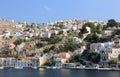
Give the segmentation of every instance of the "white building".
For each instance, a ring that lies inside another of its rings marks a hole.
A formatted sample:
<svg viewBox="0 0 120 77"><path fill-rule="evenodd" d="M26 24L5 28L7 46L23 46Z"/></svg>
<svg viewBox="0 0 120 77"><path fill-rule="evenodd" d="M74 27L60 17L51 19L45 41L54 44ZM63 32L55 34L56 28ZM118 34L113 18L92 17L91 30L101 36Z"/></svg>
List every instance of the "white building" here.
<svg viewBox="0 0 120 77"><path fill-rule="evenodd" d="M94 43L90 45L90 52L95 52L100 53L100 52L105 50L106 48L111 47L114 45L114 42L107 42L103 43Z"/></svg>
<svg viewBox="0 0 120 77"><path fill-rule="evenodd" d="M15 37L16 37L23 35L19 32L16 32L12 35Z"/></svg>
<svg viewBox="0 0 120 77"><path fill-rule="evenodd" d="M45 38L50 38L51 37L51 33L49 32L47 33L42 33L41 32L40 37Z"/></svg>
<svg viewBox="0 0 120 77"><path fill-rule="evenodd" d="M74 42L76 42L80 43L82 41L77 37L73 37L72 40Z"/></svg>
<svg viewBox="0 0 120 77"><path fill-rule="evenodd" d="M24 26L22 24L18 24L17 23L16 28L20 28Z"/></svg>

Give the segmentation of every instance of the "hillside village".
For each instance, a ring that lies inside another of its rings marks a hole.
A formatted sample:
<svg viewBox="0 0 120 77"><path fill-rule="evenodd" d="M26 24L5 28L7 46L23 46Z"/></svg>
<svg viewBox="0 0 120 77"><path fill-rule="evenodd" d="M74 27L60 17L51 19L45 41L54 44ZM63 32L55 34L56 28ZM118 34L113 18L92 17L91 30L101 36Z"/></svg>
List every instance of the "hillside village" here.
<svg viewBox="0 0 120 77"><path fill-rule="evenodd" d="M113 19L107 20L109 21L85 20L75 20L77 19L69 20L62 20L56 21L40 24L32 23L30 24L26 22L16 22L13 20L10 21L1 19L0 22L0 65L3 65L7 67L13 67L19 65L24 66L22 67L41 66L39 67L46 66L53 66L53 65L57 66L61 66L67 64L71 64L77 66L82 65L86 65L84 66L88 67L93 64L99 64L99 66L104 67L109 67L116 66L120 67L120 23Z"/></svg>

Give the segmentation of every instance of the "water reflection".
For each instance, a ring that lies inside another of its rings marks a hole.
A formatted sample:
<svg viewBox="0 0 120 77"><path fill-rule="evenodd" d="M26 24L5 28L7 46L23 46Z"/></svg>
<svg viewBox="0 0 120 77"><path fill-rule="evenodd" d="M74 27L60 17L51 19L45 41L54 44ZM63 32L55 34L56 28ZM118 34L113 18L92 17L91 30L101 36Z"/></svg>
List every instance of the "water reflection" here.
<svg viewBox="0 0 120 77"><path fill-rule="evenodd" d="M59 69L54 70L50 70L41 68L37 70L33 69L24 69L20 70L16 69L8 69L0 70L0 77L120 77L120 71L104 71L90 70L77 70L63 69L57 70Z"/></svg>

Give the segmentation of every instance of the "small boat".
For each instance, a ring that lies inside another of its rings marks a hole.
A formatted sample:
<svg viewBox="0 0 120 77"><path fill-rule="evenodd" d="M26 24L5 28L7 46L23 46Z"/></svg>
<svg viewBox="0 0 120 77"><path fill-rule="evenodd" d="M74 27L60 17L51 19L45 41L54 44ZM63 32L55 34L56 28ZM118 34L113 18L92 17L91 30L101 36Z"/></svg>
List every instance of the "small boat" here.
<svg viewBox="0 0 120 77"><path fill-rule="evenodd" d="M53 66L50 66L46 67L46 69L60 69L60 67Z"/></svg>
<svg viewBox="0 0 120 77"><path fill-rule="evenodd" d="M108 70L112 70L112 68L96 68L99 70L105 70L103 71Z"/></svg>
<svg viewBox="0 0 120 77"><path fill-rule="evenodd" d="M0 69L4 69L3 65L2 67L1 65Z"/></svg>
<svg viewBox="0 0 120 77"><path fill-rule="evenodd" d="M48 66L44 68L49 69L51 68Z"/></svg>
<svg viewBox="0 0 120 77"><path fill-rule="evenodd" d="M0 69L4 69L4 67L3 63L0 63Z"/></svg>
<svg viewBox="0 0 120 77"><path fill-rule="evenodd" d="M35 66L31 68L36 69L39 67Z"/></svg>
<svg viewBox="0 0 120 77"><path fill-rule="evenodd" d="M23 69L23 67L15 66L15 69Z"/></svg>

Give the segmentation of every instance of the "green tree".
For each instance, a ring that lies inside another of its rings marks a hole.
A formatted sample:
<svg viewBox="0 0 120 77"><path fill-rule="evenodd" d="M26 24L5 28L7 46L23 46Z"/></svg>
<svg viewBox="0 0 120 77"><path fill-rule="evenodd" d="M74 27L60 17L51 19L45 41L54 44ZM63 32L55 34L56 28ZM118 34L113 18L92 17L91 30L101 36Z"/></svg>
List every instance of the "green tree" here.
<svg viewBox="0 0 120 77"><path fill-rule="evenodd" d="M86 27L82 27L84 28L80 29L80 33L79 34L89 33L88 32L87 30Z"/></svg>
<svg viewBox="0 0 120 77"><path fill-rule="evenodd" d="M65 51L65 49L64 45L60 45L59 48L60 51Z"/></svg>
<svg viewBox="0 0 120 77"><path fill-rule="evenodd" d="M92 43L96 43L100 41L100 38L95 34L97 33L92 33L94 34L89 34L85 39L86 41Z"/></svg>
<svg viewBox="0 0 120 77"><path fill-rule="evenodd" d="M18 59L19 58L19 54L15 54L17 55L14 55L14 58Z"/></svg>
<svg viewBox="0 0 120 77"><path fill-rule="evenodd" d="M107 27L115 27L119 24L113 19L109 19L111 20L108 20L107 25Z"/></svg>
<svg viewBox="0 0 120 77"><path fill-rule="evenodd" d="M112 34L113 36L116 35L120 35L120 29L115 30Z"/></svg>
<svg viewBox="0 0 120 77"><path fill-rule="evenodd" d="M96 28L97 28L97 33L101 33L102 31L102 25L100 24L98 24Z"/></svg>
<svg viewBox="0 0 120 77"><path fill-rule="evenodd" d="M97 30L96 25L95 27L94 23L90 22L88 22L84 24L82 28L86 27L90 27L91 29L91 33L95 33Z"/></svg>
<svg viewBox="0 0 120 77"><path fill-rule="evenodd" d="M23 39L18 39L13 42L15 45L20 45L23 41Z"/></svg>
<svg viewBox="0 0 120 77"><path fill-rule="evenodd" d="M58 37L60 36L59 35L53 34L52 33L51 37L46 40L46 42L47 40L49 44L53 44L57 43L63 39Z"/></svg>
<svg viewBox="0 0 120 77"><path fill-rule="evenodd" d="M91 62L96 63L98 63L100 60L100 54L96 53L97 52L93 52L89 54L89 58L88 58Z"/></svg>
<svg viewBox="0 0 120 77"><path fill-rule="evenodd" d="M8 55L9 53L9 51L7 50L3 50L5 51L0 52L0 54L4 55Z"/></svg>
<svg viewBox="0 0 120 77"><path fill-rule="evenodd" d="M53 57L51 58L46 61L44 65L48 66L52 66L56 64L55 63L53 60Z"/></svg>
<svg viewBox="0 0 120 77"><path fill-rule="evenodd" d="M34 46L37 48L41 48L42 47L46 45L43 43L38 43Z"/></svg>
<svg viewBox="0 0 120 77"><path fill-rule="evenodd" d="M66 51L73 51L78 48L80 48L81 44L82 43L77 43L69 41L65 43L64 46Z"/></svg>
<svg viewBox="0 0 120 77"><path fill-rule="evenodd" d="M75 54L77 55L73 55L70 60L70 62L80 62L80 54Z"/></svg>
<svg viewBox="0 0 120 77"><path fill-rule="evenodd" d="M91 42L93 34L88 34L86 38L84 40L88 42Z"/></svg>
<svg viewBox="0 0 120 77"><path fill-rule="evenodd" d="M47 48L43 50L43 53L48 53L50 51L49 48Z"/></svg>
<svg viewBox="0 0 120 77"><path fill-rule="evenodd" d="M117 27L120 27L120 23L118 23Z"/></svg>
<svg viewBox="0 0 120 77"><path fill-rule="evenodd" d="M59 31L58 35L63 34L63 31Z"/></svg>
<svg viewBox="0 0 120 77"><path fill-rule="evenodd" d="M50 50L54 50L55 48L55 46L52 46L48 49Z"/></svg>
<svg viewBox="0 0 120 77"><path fill-rule="evenodd" d="M85 49L81 55L81 58L88 60L89 52L89 50L87 48L86 51Z"/></svg>

